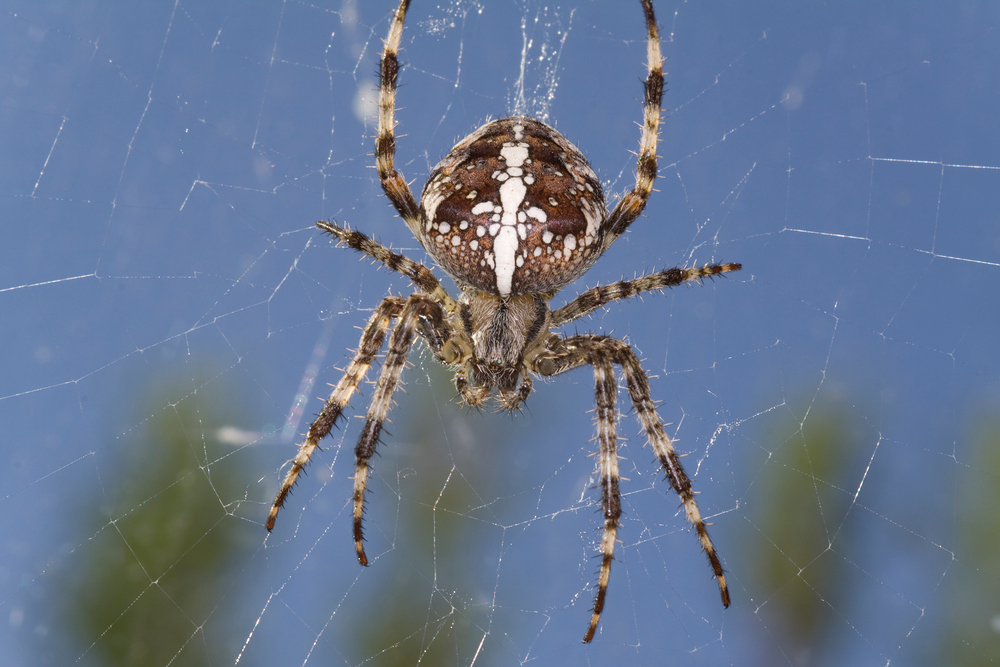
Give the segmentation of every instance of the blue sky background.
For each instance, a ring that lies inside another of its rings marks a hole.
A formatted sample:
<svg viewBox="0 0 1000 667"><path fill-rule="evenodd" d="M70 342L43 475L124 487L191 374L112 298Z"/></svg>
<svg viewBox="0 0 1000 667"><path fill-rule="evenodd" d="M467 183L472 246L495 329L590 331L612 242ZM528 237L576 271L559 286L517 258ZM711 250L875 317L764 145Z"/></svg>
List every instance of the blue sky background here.
<svg viewBox="0 0 1000 667"><path fill-rule="evenodd" d="M590 647L579 643L589 618L599 521L593 482L592 379L586 371L539 384L522 416L479 414L456 405L449 376L416 352L378 461L368 516L370 568L360 569L353 554L348 503L357 418L326 443L269 537L262 524L287 460L379 298L409 290L406 282L331 244L312 227L317 218L343 221L418 259L428 260L383 196L372 166L370 99L392 2L22 3L0 3L0 546L0 665L101 664L103 630L72 636L60 620L70 581L107 540L134 552L120 524L152 522L155 500L193 478L215 491L210 515L240 536L217 589L195 611L176 604L191 626L174 653L180 665L199 649L217 664L378 664L402 644L443 651L450 664L916 664L935 661L964 572L971 571L986 592L997 579L962 542L965 492L989 472L976 456L975 436L998 407L1000 242L1000 40L994 3L656 3L668 75L658 188L643 217L556 306L586 287L675 264L742 261L740 274L611 307L574 326L626 338L640 352L694 482L730 579L734 605L724 612L706 564L629 413L622 421L626 515L601 632ZM581 147L613 197L631 186L646 58L639 3L414 2L403 39L397 165L417 190L434 164L469 131L524 104ZM220 394L238 417L187 431L192 465L120 500L145 429L165 414L214 412ZM847 574L832 590L806 587L828 613L823 643L804 647L783 633L782 596L822 560ZM787 461L831 420L852 433L838 478ZM420 614L363 650L350 643L359 623L379 625L402 587L417 592ZM797 508L825 540L795 557L776 549L769 521ZM777 581L762 576L761 558L781 560L804 574ZM786 474L807 484L777 504L769 493ZM169 583L171 567L149 574L148 598ZM985 633L1000 610L982 600ZM124 602L109 631L136 610ZM352 406L363 415L370 388Z"/></svg>

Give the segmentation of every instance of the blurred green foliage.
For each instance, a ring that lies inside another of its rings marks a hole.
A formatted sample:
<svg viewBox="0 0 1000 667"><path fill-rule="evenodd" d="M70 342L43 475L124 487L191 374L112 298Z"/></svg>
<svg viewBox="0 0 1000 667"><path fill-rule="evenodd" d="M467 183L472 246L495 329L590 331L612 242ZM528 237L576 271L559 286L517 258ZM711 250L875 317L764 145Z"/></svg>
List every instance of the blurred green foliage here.
<svg viewBox="0 0 1000 667"><path fill-rule="evenodd" d="M237 392L216 379L212 382L164 383L152 396L125 411L119 442L107 448L113 457L99 460L105 496L82 502L73 509L73 522L78 525L83 546L64 574L58 613L69 632L73 654L96 664L111 666L202 665L229 663L236 632L246 633L246 628L230 628L232 607L240 601L236 585L238 552L259 542L260 536L244 540L248 526L237 516L250 488L247 450L217 442L218 427L242 423Z"/></svg>
<svg viewBox="0 0 1000 667"><path fill-rule="evenodd" d="M955 563L948 575L945 588L949 592L945 624L946 640L941 647L941 653L933 657L933 664L945 664L975 667L996 664L1000 653L1000 422L992 414L972 437L970 457L962 477L966 482L959 485L957 497Z"/></svg>
<svg viewBox="0 0 1000 667"><path fill-rule="evenodd" d="M842 605L849 604L852 591L846 584L855 535L850 534L856 523L845 520L854 502L853 492L860 478L858 469L865 456L866 442L859 417L840 403L831 403L810 411L810 416L801 424L790 416L762 437L777 446L755 483L749 499L751 519L757 533L747 539L757 547L748 553L747 571L753 572L751 595L762 605L758 613L774 637L773 645L780 646L785 659L796 665L817 664L835 645L842 625L839 621ZM780 656L771 655L759 660L757 664L770 664Z"/></svg>
<svg viewBox="0 0 1000 667"><path fill-rule="evenodd" d="M71 509L78 536L57 575L59 613L75 660L108 666L231 664L252 622L238 613L247 578L246 554L261 545L260 498L247 498L252 484L252 450L217 441L221 426L249 423L238 391L215 381L164 383L112 429L118 441L97 458L104 494ZM498 557L495 520L477 513L484 500L502 496L500 430L489 426L497 415L476 415L475 447L460 446L463 412L452 409L449 378L424 376L398 416L406 434L387 438L406 458L398 468L397 532L393 537L406 546L406 567L382 573L372 600L375 617L352 608L339 652L371 665L450 664L458 656L473 655L502 606L469 598L467 592L481 589L484 564ZM864 416L844 401L816 403L806 419L774 419L760 441L772 443L745 499L750 530L738 568L753 575L742 578L759 624L768 634L756 664L828 664L852 629L848 617L862 607L871 591L854 572L865 563L862 522L851 520L878 436ZM947 569L936 595L944 599L942 618L918 620L912 644L928 648L919 657L927 664L988 665L1000 650L1000 425L993 419L980 428L957 465L954 533L954 564ZM243 666L270 651L242 655ZM494 652L485 651L476 664L490 665ZM450 443L441 443L441 432L452 434ZM927 484L948 484L946 475ZM383 493L376 502L392 501Z"/></svg>
<svg viewBox="0 0 1000 667"><path fill-rule="evenodd" d="M941 454L940 476L919 478L918 483L927 486L887 494L885 483L902 484L908 474L905 459L883 468L875 482L869 477L873 450L879 446L880 437L863 415L840 399L815 404L802 425L791 415L762 437L774 447L747 497L752 534L744 537L753 548L746 554L747 589L757 607L754 612L764 630L755 664L837 665L853 642L879 651L883 641L889 654L914 664L976 667L995 664L1000 648L1000 427L994 416L980 421L976 436L957 444L958 463ZM909 636L904 646L888 644L888 637L864 636L853 623L867 613L866 605L874 603L883 608L889 598L908 610L903 625L891 629ZM896 586L927 567L945 567L936 590L899 592ZM940 541L927 530L928 511L954 516L954 531ZM914 498L945 498L951 494L954 505L914 504ZM872 580L871 572L887 572L896 577L900 580ZM871 558L888 553L892 561L870 565ZM938 451L928 446L930 459Z"/></svg>

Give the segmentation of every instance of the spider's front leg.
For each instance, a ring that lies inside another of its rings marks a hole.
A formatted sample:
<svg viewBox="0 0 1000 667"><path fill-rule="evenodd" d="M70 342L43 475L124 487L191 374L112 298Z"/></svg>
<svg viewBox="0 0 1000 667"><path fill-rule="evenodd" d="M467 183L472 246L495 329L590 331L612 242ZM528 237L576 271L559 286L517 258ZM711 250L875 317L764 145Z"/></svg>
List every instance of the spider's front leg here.
<svg viewBox="0 0 1000 667"><path fill-rule="evenodd" d="M672 487L682 501L687 519L695 529L701 546L707 557L717 580L723 605L728 608L730 604L730 597L723 569L697 504L691 482L685 471L657 413L651 396L647 376L634 352L626 342L614 339L605 339L605 345L613 350L616 362L622 367L631 400L643 429Z"/></svg>
<svg viewBox="0 0 1000 667"><path fill-rule="evenodd" d="M608 357L598 348L591 352L590 362L593 366L595 378L595 399L599 449L600 486L602 490L602 512L604 519L604 527L601 548L602 559L598 579L598 590L593 607L591 620L583 642L590 642L594 637L604 606L621 514L621 500L617 450L616 420L616 407L617 389L613 366Z"/></svg>
<svg viewBox="0 0 1000 667"><path fill-rule="evenodd" d="M617 390L612 363L622 367L631 400L642 427L671 485L682 501L687 518L694 528L719 585L723 606L729 607L730 598L724 572L695 499L691 483L656 412L646 375L630 346L624 342L610 337L594 335L579 335L568 338L552 340L532 361L533 370L544 376L554 376L588 364L593 366L595 377L596 420L598 428L600 485L602 489L602 509L605 522L601 548L602 560L592 618L583 641L590 642L596 631L605 602L621 509L615 426L617 418L615 408Z"/></svg>
<svg viewBox="0 0 1000 667"><path fill-rule="evenodd" d="M382 346L386 331L392 318L396 317L404 307L405 301L397 297L387 297L375 310L363 331L357 352L340 380L331 393L321 412L309 427L306 439L300 447L270 509L266 525L268 531L272 530L279 512L303 470L310 461L321 440L328 434L342 413Z"/></svg>
<svg viewBox="0 0 1000 667"><path fill-rule="evenodd" d="M269 531L274 527L277 515L300 475L322 440L331 430L381 349L388 328L392 319L398 317L407 305L415 299L422 304L417 329L437 354L452 335L446 320L447 314L457 306L427 267L387 248L363 234L332 222L320 221L316 225L342 243L380 262L390 269L407 277L427 296L415 295L408 301L398 297L388 297L378 306L363 331L357 352L317 418L310 426L305 442L301 445L271 507L266 526ZM363 551L359 551L359 559L363 560Z"/></svg>
<svg viewBox="0 0 1000 667"><path fill-rule="evenodd" d="M449 332L440 304L423 294L414 294L409 297L403 306L391 335L385 359L356 449L356 467L354 479L353 510L353 531L357 556L361 565L368 565L368 560L364 549L363 522L365 495L370 468L370 461L375 452L386 416L392 404L392 396L400 384L400 379L416 334L420 334L426 339L434 352L441 351L435 345L440 341L449 339Z"/></svg>
<svg viewBox="0 0 1000 667"><path fill-rule="evenodd" d="M613 367L614 357L603 343L605 337L593 336L577 336L569 339L553 338L546 347L532 362L533 370L544 376L554 376L585 365L593 365L595 381L595 420L598 434L599 454L599 485L602 491L602 512L604 524L601 546L601 564L598 577L597 591L592 611L592 617L583 641L590 642L595 635L605 603L621 513L620 479L618 465L616 423L617 386Z"/></svg>

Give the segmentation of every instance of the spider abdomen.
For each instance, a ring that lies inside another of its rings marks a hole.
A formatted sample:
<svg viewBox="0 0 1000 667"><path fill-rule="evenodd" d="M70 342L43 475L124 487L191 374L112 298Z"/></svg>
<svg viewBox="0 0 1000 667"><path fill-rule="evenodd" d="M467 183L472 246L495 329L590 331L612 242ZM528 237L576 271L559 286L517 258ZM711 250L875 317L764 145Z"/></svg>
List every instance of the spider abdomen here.
<svg viewBox="0 0 1000 667"><path fill-rule="evenodd" d="M607 212L600 182L580 151L553 128L537 120L525 117L512 117L487 123L459 143L433 170L422 193L420 241L438 264L461 284L503 297L552 292L573 281L589 268L601 253L600 229Z"/></svg>

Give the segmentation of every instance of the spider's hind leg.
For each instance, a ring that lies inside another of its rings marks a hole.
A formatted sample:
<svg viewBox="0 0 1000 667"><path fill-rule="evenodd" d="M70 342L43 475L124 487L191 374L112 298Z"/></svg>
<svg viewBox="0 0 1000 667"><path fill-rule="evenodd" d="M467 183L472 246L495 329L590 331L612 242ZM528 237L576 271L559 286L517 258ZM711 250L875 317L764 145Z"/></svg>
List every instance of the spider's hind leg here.
<svg viewBox="0 0 1000 667"><path fill-rule="evenodd" d="M405 17L410 0L401 0L393 18L388 35L385 41L379 71L380 75L378 127L375 150L376 166L382 187L387 197L413 232L418 235L420 219L418 205L412 191L404 178L395 168L395 99L399 69L398 54Z"/></svg>
<svg viewBox="0 0 1000 667"><path fill-rule="evenodd" d="M658 141L664 80L662 69L663 58L661 52L657 25L651 0L642 0L647 30L647 78L644 85L643 123L640 138L640 148L637 161L635 186L621 198L601 227L600 235L603 240L603 249L607 250L614 242L642 212L653 190L658 165L656 152Z"/></svg>

